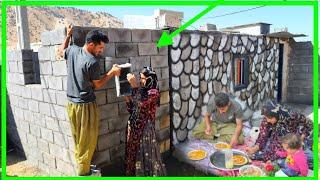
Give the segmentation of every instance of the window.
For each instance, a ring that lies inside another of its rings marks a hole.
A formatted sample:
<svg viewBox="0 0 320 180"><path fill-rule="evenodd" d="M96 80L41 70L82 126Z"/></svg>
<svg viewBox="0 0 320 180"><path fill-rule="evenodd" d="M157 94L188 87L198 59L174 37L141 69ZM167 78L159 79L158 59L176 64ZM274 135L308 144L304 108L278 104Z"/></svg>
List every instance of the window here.
<svg viewBox="0 0 320 180"><path fill-rule="evenodd" d="M249 61L247 56L245 56L235 55L233 62L233 71L234 89L237 91L245 88L248 86L249 74Z"/></svg>

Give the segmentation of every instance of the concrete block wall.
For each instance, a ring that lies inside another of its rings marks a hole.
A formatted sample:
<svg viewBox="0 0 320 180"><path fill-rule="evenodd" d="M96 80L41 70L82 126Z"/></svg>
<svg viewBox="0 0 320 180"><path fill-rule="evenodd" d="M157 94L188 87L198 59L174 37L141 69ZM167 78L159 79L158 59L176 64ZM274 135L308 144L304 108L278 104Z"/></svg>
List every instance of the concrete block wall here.
<svg viewBox="0 0 320 180"><path fill-rule="evenodd" d="M74 157L74 145L66 109L67 100L66 93L67 74L66 61L62 60L58 61L55 56L58 47L63 41L65 37L65 29L58 29L58 30L47 32L42 32L41 37L42 45L39 49L37 56L39 60L38 72L34 66L35 74L39 76L40 82L29 85L21 79L28 77L27 71L18 71L18 64L21 60L19 53L9 52L7 61L9 65L7 70L8 80L7 88L8 94L8 110L7 128L9 136L24 152L27 158L30 162L44 170L51 175L75 175L76 165ZM156 43L162 32L155 30L108 29L101 29L108 35L110 42L106 47L105 55L101 60L100 67L103 74L110 69L113 63L122 63L129 62L133 64L133 71L137 74L140 69L145 66L152 66L156 71L159 79L161 95L161 105L157 111L157 115L156 128L162 152L169 150L170 146L169 83L168 50L166 47L159 49L156 47ZM96 151L93 158L93 162L99 165L103 165L115 162L124 157L125 128L129 115L126 110L126 106L123 98L117 98L116 93L114 79L111 79L103 88L95 92L97 97L97 102L99 106L100 114L99 136ZM80 46L84 45L85 34L93 28L74 27L74 31L72 43ZM28 59L22 54L22 58Z"/></svg>
<svg viewBox="0 0 320 180"><path fill-rule="evenodd" d="M287 97L287 101L291 103L309 104L310 106L313 102L313 83L312 79L313 73L313 46L311 42L296 42L292 41L290 44L291 51L290 52L288 62L288 78Z"/></svg>

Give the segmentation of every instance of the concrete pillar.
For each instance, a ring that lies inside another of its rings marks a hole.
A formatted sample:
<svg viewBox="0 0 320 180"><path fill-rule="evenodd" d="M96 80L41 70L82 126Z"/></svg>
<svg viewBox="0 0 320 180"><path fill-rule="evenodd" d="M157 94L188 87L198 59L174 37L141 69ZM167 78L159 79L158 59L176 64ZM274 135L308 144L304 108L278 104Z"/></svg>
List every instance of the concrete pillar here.
<svg viewBox="0 0 320 180"><path fill-rule="evenodd" d="M28 24L27 11L26 7L17 6L16 9L16 19L17 29L18 45L18 49L30 49L30 44L29 29Z"/></svg>

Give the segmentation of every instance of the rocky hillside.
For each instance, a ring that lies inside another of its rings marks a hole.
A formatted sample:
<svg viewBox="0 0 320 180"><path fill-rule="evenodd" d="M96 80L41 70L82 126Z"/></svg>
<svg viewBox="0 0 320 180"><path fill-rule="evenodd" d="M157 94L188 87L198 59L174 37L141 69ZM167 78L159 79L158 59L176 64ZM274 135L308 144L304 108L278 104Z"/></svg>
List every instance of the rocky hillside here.
<svg viewBox="0 0 320 180"><path fill-rule="evenodd" d="M84 26L109 27L123 27L123 22L117 18L107 13L103 12L93 12L82 10L76 8L56 7L27 7L30 35L30 39L31 43L40 41L40 33L46 30L52 30L56 27L66 26L65 25L71 22L75 25ZM8 48L13 49L16 45L17 40L16 31L15 10L13 7L9 7L7 11L7 42Z"/></svg>

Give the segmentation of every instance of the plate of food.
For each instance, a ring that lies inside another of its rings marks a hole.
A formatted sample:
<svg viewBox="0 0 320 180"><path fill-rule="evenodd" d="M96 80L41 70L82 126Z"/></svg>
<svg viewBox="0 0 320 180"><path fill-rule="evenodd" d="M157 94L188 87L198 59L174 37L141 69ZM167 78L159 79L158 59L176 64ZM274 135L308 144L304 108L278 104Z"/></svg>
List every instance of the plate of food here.
<svg viewBox="0 0 320 180"><path fill-rule="evenodd" d="M249 177L258 177L265 176L265 174L262 170L262 169L256 166L252 165L244 165L246 166L242 166L239 170L239 172L240 176Z"/></svg>
<svg viewBox="0 0 320 180"><path fill-rule="evenodd" d="M226 167L225 160L225 150L218 150L213 153L210 157L210 161L214 168L221 170L237 170L244 165L245 165L249 162L248 157L248 155L244 152L239 150L233 149L232 148L233 158L233 166L231 169Z"/></svg>
<svg viewBox="0 0 320 180"><path fill-rule="evenodd" d="M233 154L233 164L237 166L242 166L248 163L248 159L243 155L239 154L235 154L234 156Z"/></svg>
<svg viewBox="0 0 320 180"><path fill-rule="evenodd" d="M193 151L189 151L187 154L188 158L192 160L201 160L205 158L206 158L207 154L207 152L203 150L191 150Z"/></svg>
<svg viewBox="0 0 320 180"><path fill-rule="evenodd" d="M214 148L218 150L229 149L232 147L227 143L223 142L218 142L214 144Z"/></svg>

